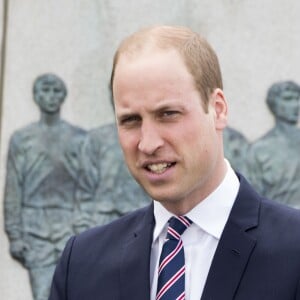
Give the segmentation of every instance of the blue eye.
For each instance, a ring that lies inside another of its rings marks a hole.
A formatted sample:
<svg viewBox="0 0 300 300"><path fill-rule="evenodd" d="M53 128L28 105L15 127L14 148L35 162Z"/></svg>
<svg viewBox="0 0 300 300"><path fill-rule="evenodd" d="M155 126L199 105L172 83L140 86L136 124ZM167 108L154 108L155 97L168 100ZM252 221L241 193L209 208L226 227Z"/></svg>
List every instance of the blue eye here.
<svg viewBox="0 0 300 300"><path fill-rule="evenodd" d="M168 111L166 111L162 112L162 117L172 117L177 115L178 113L178 111L174 111L170 110Z"/></svg>

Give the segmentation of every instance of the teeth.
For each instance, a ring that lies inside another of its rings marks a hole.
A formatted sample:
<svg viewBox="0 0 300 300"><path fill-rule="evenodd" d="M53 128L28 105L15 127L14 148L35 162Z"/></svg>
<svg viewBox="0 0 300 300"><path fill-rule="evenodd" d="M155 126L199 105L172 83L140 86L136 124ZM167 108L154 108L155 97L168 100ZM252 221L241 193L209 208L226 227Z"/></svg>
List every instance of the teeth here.
<svg viewBox="0 0 300 300"><path fill-rule="evenodd" d="M167 168L171 166L171 163L160 163L158 164L152 164L147 166L152 172L160 174L158 173L160 173L164 172Z"/></svg>

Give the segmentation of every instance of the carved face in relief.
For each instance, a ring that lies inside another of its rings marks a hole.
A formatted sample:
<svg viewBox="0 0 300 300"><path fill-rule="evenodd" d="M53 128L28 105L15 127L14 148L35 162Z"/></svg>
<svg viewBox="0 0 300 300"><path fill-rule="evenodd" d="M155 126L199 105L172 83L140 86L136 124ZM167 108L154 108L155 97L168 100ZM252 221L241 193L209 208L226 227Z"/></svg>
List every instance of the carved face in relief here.
<svg viewBox="0 0 300 300"><path fill-rule="evenodd" d="M299 120L300 108L300 86L292 81L284 81L275 83L269 88L266 101L269 108L274 115L276 119L294 125L296 125Z"/></svg>
<svg viewBox="0 0 300 300"><path fill-rule="evenodd" d="M277 98L275 104L275 110L276 118L281 119L289 123L295 124L297 123L299 118L300 100L300 96L298 91L288 90L284 90Z"/></svg>
<svg viewBox="0 0 300 300"><path fill-rule="evenodd" d="M64 84L62 80L56 76L51 74L47 74L38 78L35 83L34 88L34 97L35 101L39 106L41 111L45 113L52 114L59 112L61 106L66 96L66 89Z"/></svg>

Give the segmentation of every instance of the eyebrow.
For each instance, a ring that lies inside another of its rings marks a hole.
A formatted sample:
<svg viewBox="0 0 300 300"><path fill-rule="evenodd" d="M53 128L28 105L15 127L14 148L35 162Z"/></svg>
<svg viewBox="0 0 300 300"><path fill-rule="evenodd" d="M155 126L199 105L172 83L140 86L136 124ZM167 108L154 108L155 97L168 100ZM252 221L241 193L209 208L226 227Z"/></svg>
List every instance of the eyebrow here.
<svg viewBox="0 0 300 300"><path fill-rule="evenodd" d="M186 110L186 109L182 103L174 102L170 102L172 103L163 103L159 105L153 109L153 112L168 110L180 109L181 110Z"/></svg>
<svg viewBox="0 0 300 300"><path fill-rule="evenodd" d="M169 99L171 100L162 100L162 103L158 103L157 105L158 106L152 107L150 112L153 113L160 111L177 108L180 109L185 110L184 104L181 103L174 99ZM121 107L121 112L118 114L116 109L116 118L122 118L131 116L135 115L139 115L139 113L134 111L131 111L131 109L127 107L123 107L122 109Z"/></svg>
<svg viewBox="0 0 300 300"><path fill-rule="evenodd" d="M135 116L139 116L139 113L134 112L130 113L132 112L128 112L126 113L116 114L116 120L119 122L128 118Z"/></svg>

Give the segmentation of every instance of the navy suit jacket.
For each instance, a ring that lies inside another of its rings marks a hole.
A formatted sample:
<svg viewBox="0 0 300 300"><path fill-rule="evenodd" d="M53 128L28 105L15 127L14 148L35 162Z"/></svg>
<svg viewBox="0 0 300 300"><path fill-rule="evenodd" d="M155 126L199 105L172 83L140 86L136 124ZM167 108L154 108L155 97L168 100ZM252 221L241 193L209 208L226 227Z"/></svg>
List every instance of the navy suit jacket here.
<svg viewBox="0 0 300 300"><path fill-rule="evenodd" d="M239 192L223 232L213 259L201 300L300 300L300 212L260 197L241 176ZM154 227L153 204L126 216L108 225L89 230L69 240L59 263L56 269L51 290L50 300L150 300L150 288L149 267L153 228Z"/></svg>

